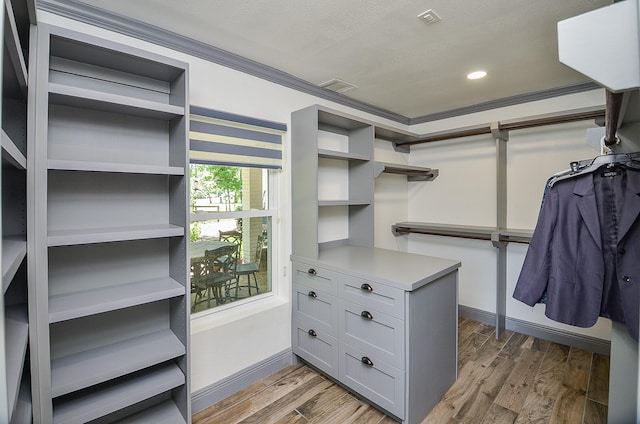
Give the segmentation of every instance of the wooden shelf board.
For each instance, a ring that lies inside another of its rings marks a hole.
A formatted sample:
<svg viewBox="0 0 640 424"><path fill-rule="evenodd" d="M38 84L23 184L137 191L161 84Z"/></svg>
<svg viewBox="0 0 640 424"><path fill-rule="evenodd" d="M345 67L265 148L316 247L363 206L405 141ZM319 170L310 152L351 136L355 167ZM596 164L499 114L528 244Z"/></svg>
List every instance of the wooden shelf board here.
<svg viewBox="0 0 640 424"><path fill-rule="evenodd" d="M2 131L1 140L3 156L14 166L19 169L26 170L27 166L26 158L18 148L11 138L7 134L3 129Z"/></svg>
<svg viewBox="0 0 640 424"><path fill-rule="evenodd" d="M171 330L167 329L132 339L52 360L51 367L51 385L52 397L57 397L117 378L175 358L185 354L186 348Z"/></svg>
<svg viewBox="0 0 640 424"><path fill-rule="evenodd" d="M169 277L134 282L67 294L51 296L49 300L49 322L53 323L101 313L179 296L186 295L185 287Z"/></svg>
<svg viewBox="0 0 640 424"><path fill-rule="evenodd" d="M14 410L20 389L25 362L27 360L26 355L28 340L28 321L27 317L26 306L12 306L5 309L5 337L7 386L8 398L10 410Z"/></svg>
<svg viewBox="0 0 640 424"><path fill-rule="evenodd" d="M53 170L86 171L93 172L110 172L123 173L146 174L169 175L184 175L185 171L183 167L160 166L123 163L95 162L62 160L48 159L48 169Z"/></svg>
<svg viewBox="0 0 640 424"><path fill-rule="evenodd" d="M175 388L185 383L185 377L181 370L174 364L170 363L148 369L94 391L88 391L79 396L74 396L54 404L53 421L56 424L87 422L124 408Z"/></svg>
<svg viewBox="0 0 640 424"><path fill-rule="evenodd" d="M3 293L7 290L21 264L26 256L26 240L15 237L5 238L2 241L2 275Z"/></svg>
<svg viewBox="0 0 640 424"><path fill-rule="evenodd" d="M135 414L118 421L119 424L149 423L158 424L180 424L186 422L184 418L173 401L169 400L153 406Z"/></svg>
<svg viewBox="0 0 640 424"><path fill-rule="evenodd" d="M51 103L93 109L117 113L133 115L151 118L168 120L185 115L185 108L183 107L134 98L108 93L53 83L49 83L49 99Z"/></svg>
<svg viewBox="0 0 640 424"><path fill-rule="evenodd" d="M48 237L48 243L49 247L60 246L123 241L180 236L184 236L184 228L169 224L159 225L144 225L129 227L123 227L99 229L88 229L61 231L50 231Z"/></svg>
<svg viewBox="0 0 640 424"><path fill-rule="evenodd" d="M372 160L370 156L362 154L345 152L329 150L325 149L318 149L318 156L322 158L335 159L350 160L363 161L367 161Z"/></svg>
<svg viewBox="0 0 640 424"><path fill-rule="evenodd" d="M360 200L352 199L350 200L318 200L318 207L344 206L364 206L372 204L370 200Z"/></svg>

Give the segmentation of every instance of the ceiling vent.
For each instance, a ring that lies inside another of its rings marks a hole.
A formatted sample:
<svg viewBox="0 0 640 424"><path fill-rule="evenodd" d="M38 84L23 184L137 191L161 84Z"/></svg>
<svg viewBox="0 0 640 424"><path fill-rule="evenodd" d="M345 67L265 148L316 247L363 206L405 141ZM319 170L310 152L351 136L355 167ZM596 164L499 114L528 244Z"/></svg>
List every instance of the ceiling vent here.
<svg viewBox="0 0 640 424"><path fill-rule="evenodd" d="M340 79L335 78L320 84L320 87L339 93L344 93L353 89L357 88L357 86L347 82Z"/></svg>
<svg viewBox="0 0 640 424"><path fill-rule="evenodd" d="M434 11L430 9L419 14L417 17L424 22L428 24L433 24L439 22L441 19L439 15Z"/></svg>

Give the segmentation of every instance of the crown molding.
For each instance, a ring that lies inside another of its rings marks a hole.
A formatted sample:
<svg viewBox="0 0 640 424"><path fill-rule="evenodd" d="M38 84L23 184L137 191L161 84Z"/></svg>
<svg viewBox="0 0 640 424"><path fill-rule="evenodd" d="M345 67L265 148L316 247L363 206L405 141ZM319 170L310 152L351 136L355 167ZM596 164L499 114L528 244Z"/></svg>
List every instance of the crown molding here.
<svg viewBox="0 0 640 424"><path fill-rule="evenodd" d="M227 67L285 87L327 100L367 113L405 125L414 125L467 114L570 94L597 89L600 85L590 82L505 98L428 115L412 118L356 100L341 94L322 88L279 70L196 40L133 19L73 0L37 0L36 7L41 10L155 44L164 47Z"/></svg>

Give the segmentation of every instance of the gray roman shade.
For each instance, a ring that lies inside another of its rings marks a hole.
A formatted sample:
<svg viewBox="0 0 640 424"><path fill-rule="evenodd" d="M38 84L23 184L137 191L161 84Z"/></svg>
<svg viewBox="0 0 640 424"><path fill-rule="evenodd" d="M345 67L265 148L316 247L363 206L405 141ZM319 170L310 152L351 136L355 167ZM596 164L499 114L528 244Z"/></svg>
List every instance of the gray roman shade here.
<svg viewBox="0 0 640 424"><path fill-rule="evenodd" d="M204 108L195 106L190 106L190 162L193 163L278 169L282 169L282 138L287 129L285 124L267 121Z"/></svg>

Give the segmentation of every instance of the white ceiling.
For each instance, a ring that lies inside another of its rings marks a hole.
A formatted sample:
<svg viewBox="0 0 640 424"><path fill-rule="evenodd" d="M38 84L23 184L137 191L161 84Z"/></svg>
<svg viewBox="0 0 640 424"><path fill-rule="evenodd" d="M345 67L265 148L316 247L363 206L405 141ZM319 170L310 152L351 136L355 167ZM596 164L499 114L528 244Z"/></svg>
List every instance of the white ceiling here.
<svg viewBox="0 0 640 424"><path fill-rule="evenodd" d="M610 0L296 0L82 0L81 2L197 40L278 70L314 85L318 85L333 78L339 78L358 86L344 95L359 102L411 118L417 118L502 99L557 89L588 82L587 78L558 62L556 26L558 21L611 4ZM428 25L416 16L430 8L442 18L440 22ZM487 70L488 76L482 80L466 81L465 74L478 69Z"/></svg>

